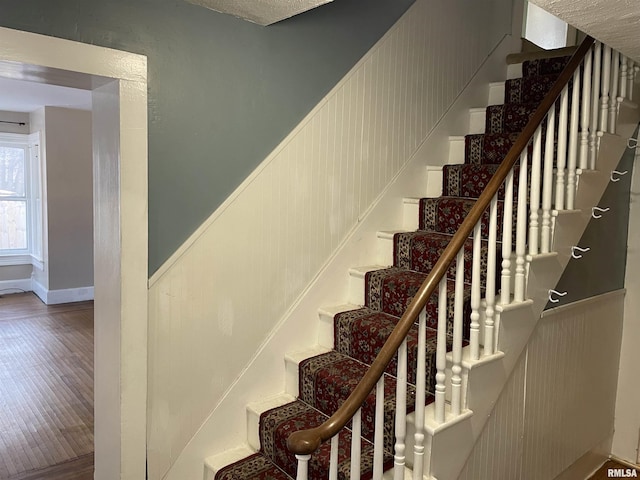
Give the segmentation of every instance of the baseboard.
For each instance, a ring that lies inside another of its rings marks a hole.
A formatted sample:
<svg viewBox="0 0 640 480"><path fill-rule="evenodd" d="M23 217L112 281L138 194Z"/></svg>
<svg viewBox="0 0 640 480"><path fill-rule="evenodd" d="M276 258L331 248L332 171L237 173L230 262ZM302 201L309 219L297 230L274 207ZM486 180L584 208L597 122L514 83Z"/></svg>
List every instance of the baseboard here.
<svg viewBox="0 0 640 480"><path fill-rule="evenodd" d="M0 281L0 294L18 293L32 291L32 280L28 278L24 279L10 280Z"/></svg>
<svg viewBox="0 0 640 480"><path fill-rule="evenodd" d="M85 301L94 299L94 287L92 286L67 289L49 290L36 281L34 280L29 282L33 285L31 289L46 305L52 305Z"/></svg>
<svg viewBox="0 0 640 480"><path fill-rule="evenodd" d="M553 480L569 480L586 479L590 478L593 473L599 469L610 456L612 441L612 435L595 447L586 453Z"/></svg>

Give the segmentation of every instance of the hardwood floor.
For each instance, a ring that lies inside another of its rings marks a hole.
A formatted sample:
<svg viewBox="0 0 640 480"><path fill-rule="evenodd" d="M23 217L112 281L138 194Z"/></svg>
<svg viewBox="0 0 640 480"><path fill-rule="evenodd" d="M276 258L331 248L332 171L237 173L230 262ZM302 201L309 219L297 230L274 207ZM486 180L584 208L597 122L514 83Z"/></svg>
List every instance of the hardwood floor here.
<svg viewBox="0 0 640 480"><path fill-rule="evenodd" d="M33 293L0 296L0 479L22 480L41 479L89 479L93 476L93 301L51 306L44 305Z"/></svg>

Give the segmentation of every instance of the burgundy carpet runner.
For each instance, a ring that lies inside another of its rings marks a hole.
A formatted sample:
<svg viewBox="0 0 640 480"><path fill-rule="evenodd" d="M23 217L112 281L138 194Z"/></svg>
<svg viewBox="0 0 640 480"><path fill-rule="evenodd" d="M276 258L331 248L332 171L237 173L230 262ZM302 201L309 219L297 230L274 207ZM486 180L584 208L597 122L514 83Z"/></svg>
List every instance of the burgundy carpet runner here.
<svg viewBox="0 0 640 480"><path fill-rule="evenodd" d="M296 476L296 457L287 450L286 441L291 432L317 426L326 420L345 400L367 370L420 286L508 151L569 57L524 62L523 78L508 80L505 86L505 104L487 107L486 133L465 136L465 164L444 166L443 175L443 196L438 198L422 198L419 205L419 231L394 235L393 266L367 273L365 277L365 304L362 308L337 314L334 319L334 350L302 361L299 367L299 391L297 401L267 411L261 416L259 429L261 445L259 452L224 468L217 473L216 480L290 480ZM385 469L393 465L396 358L388 366L385 375L384 426ZM361 479L368 480L372 475L375 395L372 391L362 408ZM437 316L437 292L427 303L427 402L432 402L435 382L435 363ZM309 464L309 479L316 480L328 478L330 443L325 442ZM465 246L464 338L468 340L470 319L470 293L472 244L470 239ZM349 479L351 434L349 429L340 434L338 479ZM416 385L417 324L408 334L409 382ZM482 219L482 260L486 265L487 257L488 213ZM448 271L448 304L453 305L454 263ZM407 412L414 411L415 387L410 386L407 402ZM453 329L452 308L448 308L447 331L450 339ZM499 202L498 221L501 226L502 202Z"/></svg>

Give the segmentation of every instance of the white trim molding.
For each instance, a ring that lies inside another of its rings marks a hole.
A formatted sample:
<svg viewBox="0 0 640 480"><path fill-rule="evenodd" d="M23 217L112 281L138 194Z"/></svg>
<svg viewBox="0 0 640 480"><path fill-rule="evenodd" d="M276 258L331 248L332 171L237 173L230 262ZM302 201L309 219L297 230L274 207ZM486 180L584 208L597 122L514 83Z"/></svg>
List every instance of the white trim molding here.
<svg viewBox="0 0 640 480"><path fill-rule="evenodd" d="M30 289L47 305L53 305L92 300L94 299L94 287L92 286L76 288L53 290L48 290L32 278Z"/></svg>
<svg viewBox="0 0 640 480"><path fill-rule="evenodd" d="M27 278L28 279L21 279L0 281L0 295L12 293L18 293L32 291L32 283L31 279Z"/></svg>

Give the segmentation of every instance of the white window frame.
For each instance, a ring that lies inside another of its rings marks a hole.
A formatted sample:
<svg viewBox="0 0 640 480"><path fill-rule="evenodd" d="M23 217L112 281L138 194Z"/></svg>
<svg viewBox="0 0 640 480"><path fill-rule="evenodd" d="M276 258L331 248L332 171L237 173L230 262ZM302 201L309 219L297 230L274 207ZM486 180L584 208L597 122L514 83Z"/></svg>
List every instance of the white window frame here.
<svg viewBox="0 0 640 480"><path fill-rule="evenodd" d="M0 266L19 265L30 264L42 269L43 265L42 224L42 189L40 155L40 137L39 132L32 134L20 134L0 132L0 145L7 146L22 146L25 150L25 194L27 222L27 249L0 250ZM3 200L13 200L13 197L3 197Z"/></svg>

